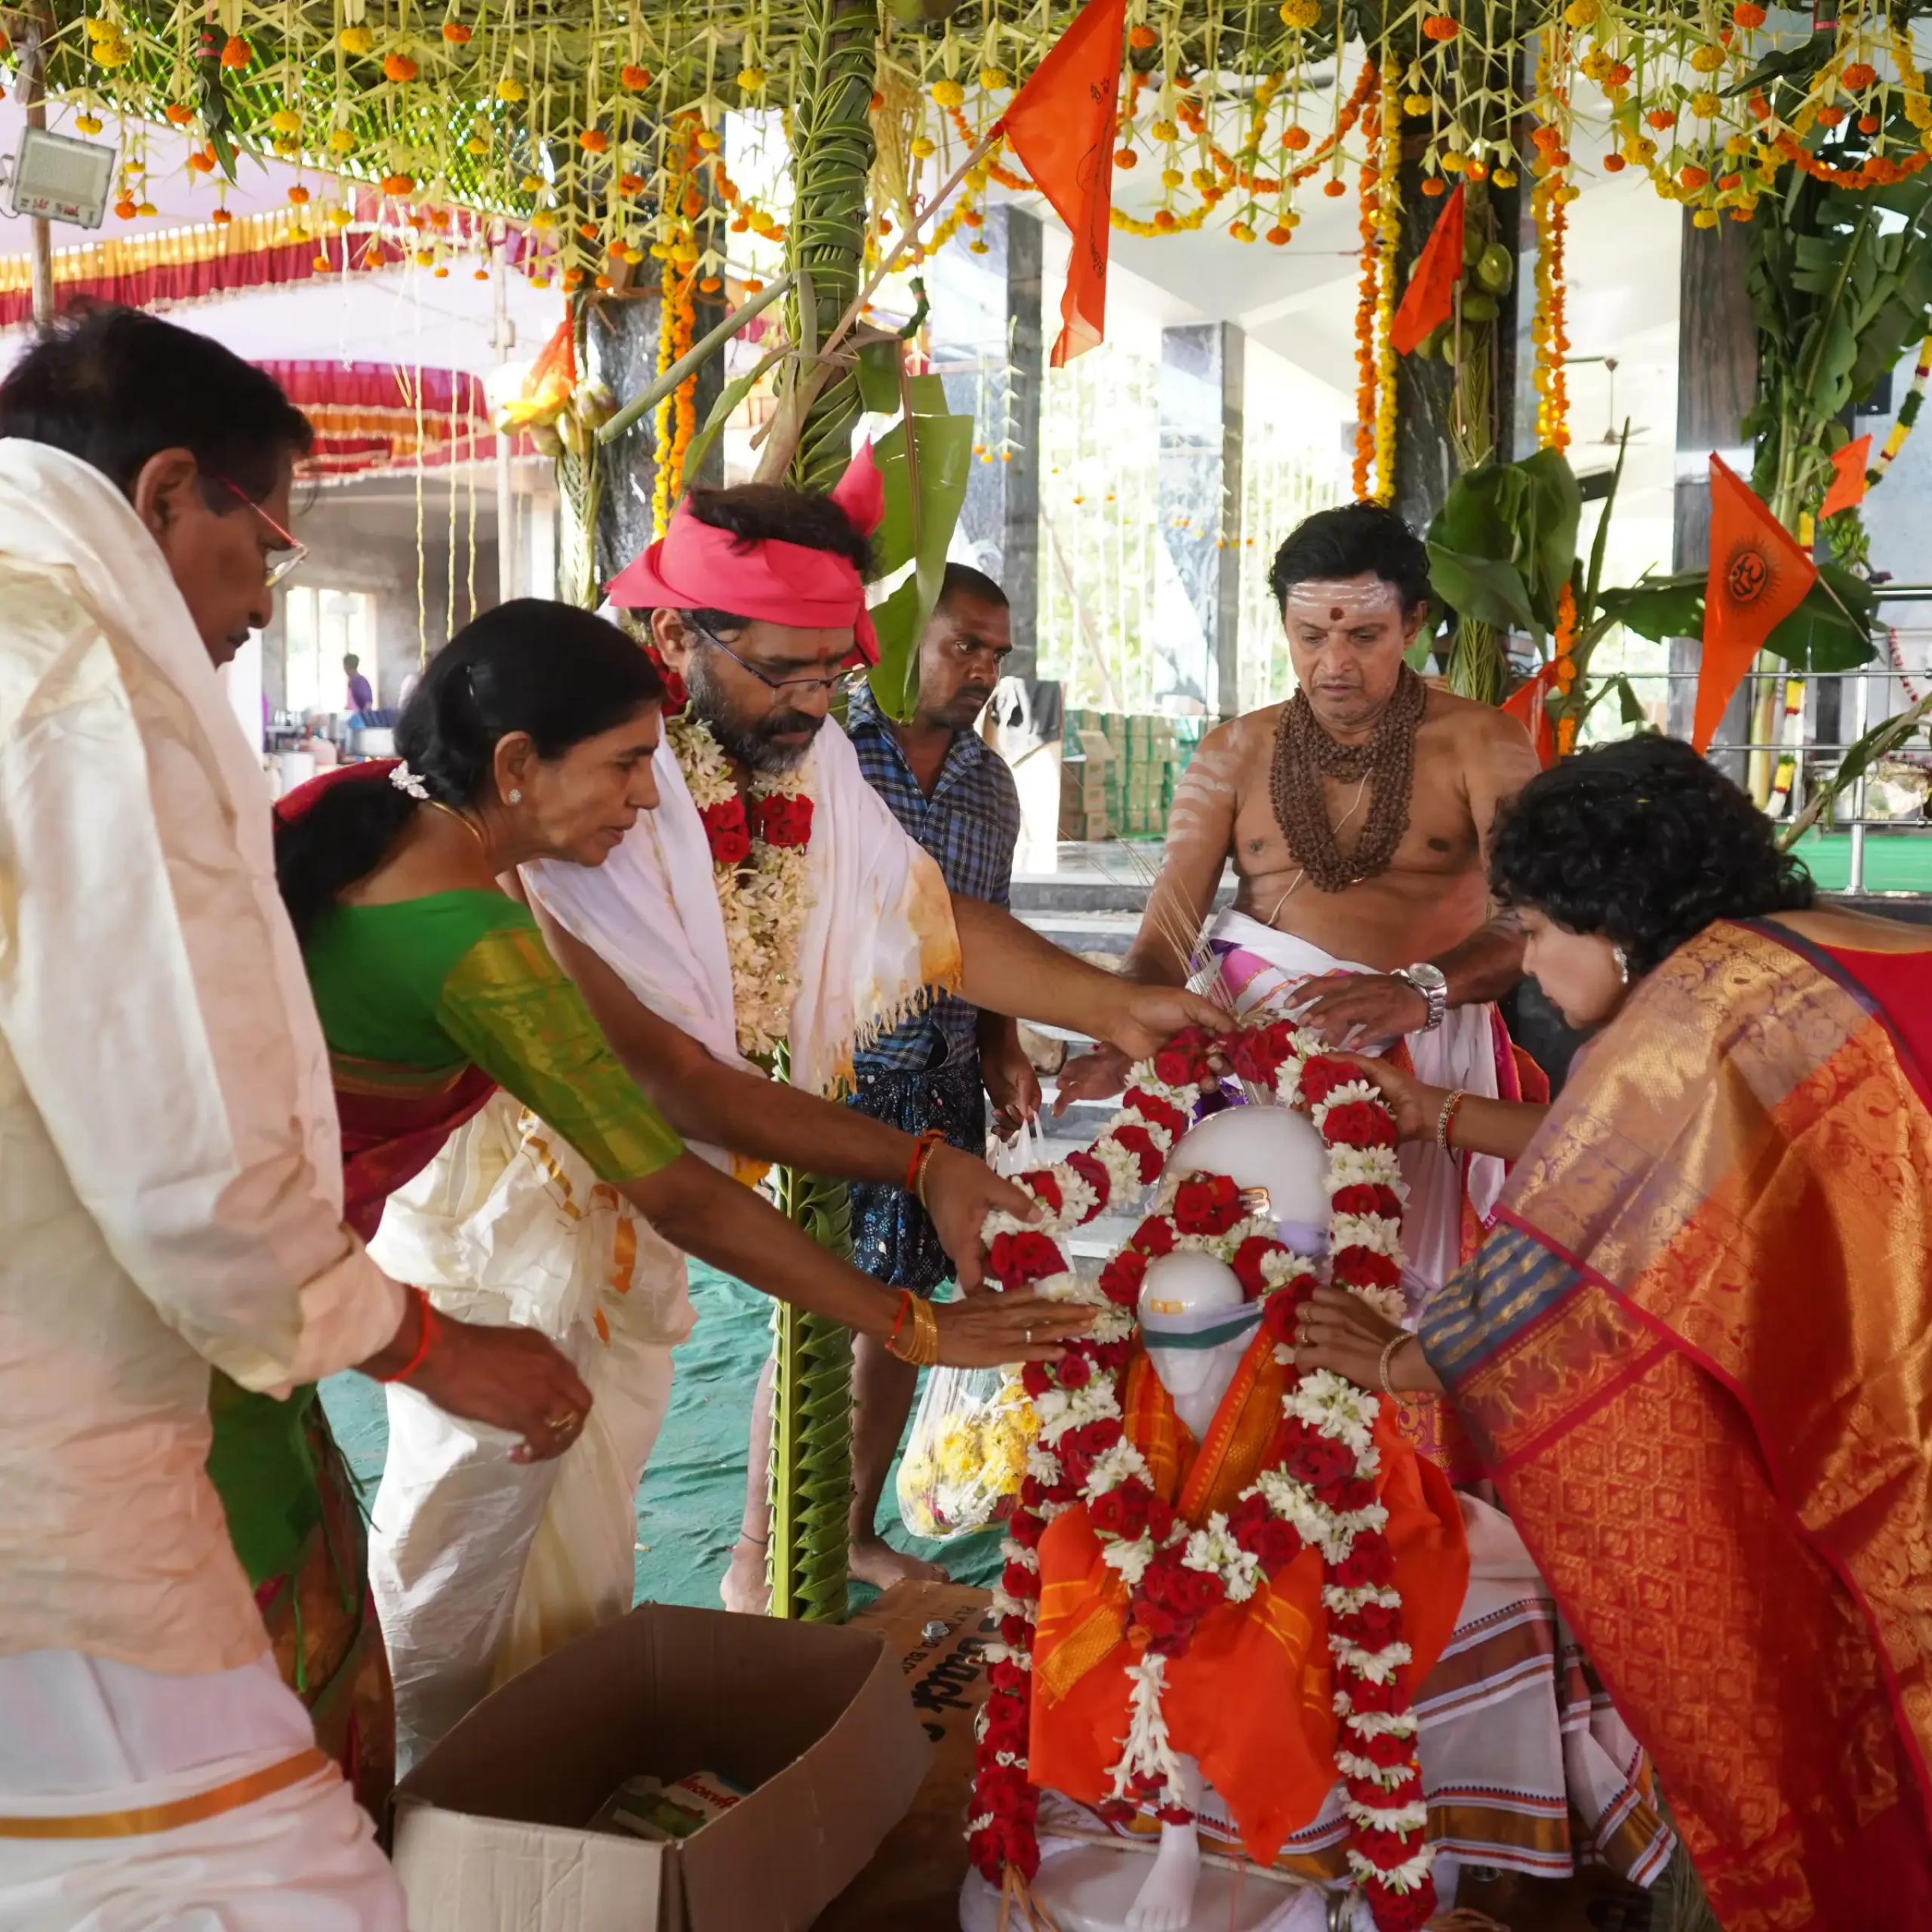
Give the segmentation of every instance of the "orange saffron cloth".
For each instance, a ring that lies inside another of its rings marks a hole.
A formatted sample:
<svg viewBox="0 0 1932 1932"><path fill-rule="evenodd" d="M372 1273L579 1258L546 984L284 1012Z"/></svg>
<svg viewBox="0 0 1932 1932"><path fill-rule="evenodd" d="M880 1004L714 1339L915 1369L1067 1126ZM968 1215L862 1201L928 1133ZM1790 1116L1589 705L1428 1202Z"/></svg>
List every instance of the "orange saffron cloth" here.
<svg viewBox="0 0 1932 1932"><path fill-rule="evenodd" d="M1269 1866L1290 1834L1312 1820L1337 1780L1332 1674L1318 1552L1309 1548L1243 1604L1222 1604L1202 1620L1186 1654L1168 1661L1161 1706L1175 1750L1193 1757L1233 1820L1249 1857ZM1129 1624L1129 1592L1106 1564L1084 1504L1064 1512L1046 1530L1039 1547L1042 1588L1035 1642L1029 1761L1032 1783L1091 1804L1106 1798L1128 1727L1128 1668L1143 1653L1145 1636ZM1229 1509L1280 1453L1287 1371L1274 1361L1272 1338L1257 1330L1201 1443L1194 1442L1138 1342L1127 1371L1122 1402L1127 1435L1149 1463L1150 1485L1192 1527ZM1466 1590L1469 1564L1460 1507L1447 1478L1401 1438L1385 1404L1376 1428L1378 1499L1387 1509L1404 1633L1414 1657L1399 1674L1411 1697L1449 1639Z"/></svg>

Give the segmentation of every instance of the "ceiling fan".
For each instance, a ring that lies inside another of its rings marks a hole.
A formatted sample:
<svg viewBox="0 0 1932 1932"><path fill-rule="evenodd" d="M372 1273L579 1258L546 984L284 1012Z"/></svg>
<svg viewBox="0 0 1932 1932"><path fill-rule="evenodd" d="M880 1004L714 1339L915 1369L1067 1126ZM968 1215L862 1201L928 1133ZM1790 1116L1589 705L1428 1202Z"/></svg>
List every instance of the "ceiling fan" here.
<svg viewBox="0 0 1932 1932"><path fill-rule="evenodd" d="M1600 364L1605 368L1608 382L1608 400L1606 428L1601 436L1595 440L1607 448L1615 448L1626 435L1632 443L1651 433L1650 426L1626 425L1620 429L1615 404L1615 378L1620 362L1614 355L1570 356L1565 358L1567 366Z"/></svg>

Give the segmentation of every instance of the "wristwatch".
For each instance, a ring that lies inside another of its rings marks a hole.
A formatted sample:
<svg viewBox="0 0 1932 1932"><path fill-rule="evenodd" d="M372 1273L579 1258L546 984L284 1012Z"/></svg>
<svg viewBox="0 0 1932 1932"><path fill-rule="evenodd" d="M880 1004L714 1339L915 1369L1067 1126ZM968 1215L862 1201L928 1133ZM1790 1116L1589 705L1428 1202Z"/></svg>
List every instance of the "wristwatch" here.
<svg viewBox="0 0 1932 1932"><path fill-rule="evenodd" d="M1424 998L1428 1015L1421 1031L1432 1031L1441 1026L1447 1009L1447 980L1440 968L1427 961L1418 962L1392 972L1389 977L1407 986Z"/></svg>

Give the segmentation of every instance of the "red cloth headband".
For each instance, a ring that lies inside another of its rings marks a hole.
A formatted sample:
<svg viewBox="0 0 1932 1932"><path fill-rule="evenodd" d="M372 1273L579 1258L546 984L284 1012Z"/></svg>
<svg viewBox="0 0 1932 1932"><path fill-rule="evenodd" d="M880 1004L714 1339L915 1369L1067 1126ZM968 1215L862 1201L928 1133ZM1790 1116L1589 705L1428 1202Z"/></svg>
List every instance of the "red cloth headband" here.
<svg viewBox="0 0 1932 1932"><path fill-rule="evenodd" d="M799 628L832 629L851 625L857 650L869 664L878 662L878 648L859 572L846 558L780 539L762 540L747 546L728 531L702 522L691 512L688 500L679 503L663 536L615 577L607 589L609 601L623 609L715 609ZM883 482L868 442L860 449L831 494L855 528L869 535L883 518Z"/></svg>

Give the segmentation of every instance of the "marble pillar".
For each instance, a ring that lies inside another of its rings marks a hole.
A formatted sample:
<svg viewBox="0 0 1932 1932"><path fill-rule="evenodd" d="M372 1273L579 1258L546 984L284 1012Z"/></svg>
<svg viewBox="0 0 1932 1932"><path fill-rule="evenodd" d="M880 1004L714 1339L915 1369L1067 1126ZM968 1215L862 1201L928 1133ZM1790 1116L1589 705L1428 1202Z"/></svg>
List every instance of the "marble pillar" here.
<svg viewBox="0 0 1932 1932"><path fill-rule="evenodd" d="M987 245L983 255L958 246L943 250L926 267L933 366L942 377L951 408L974 417L976 454L952 546L952 555L998 582L1008 596L1014 648L1007 672L1031 679L1037 666L1040 416L1041 380L1041 228L1038 217L1015 207L989 208L979 236Z"/></svg>
<svg viewBox="0 0 1932 1932"><path fill-rule="evenodd" d="M1749 257L1749 226L1724 220L1711 229L1697 228L1687 209L1682 217L1673 568L1681 571L1707 565L1709 525L1709 457L1714 451L1748 480L1752 457L1743 442L1741 422L1755 399L1758 376L1755 333L1746 281ZM1743 681L1718 728L1716 740L1735 743L1747 740L1751 678ZM1667 722L1671 735L1689 737L1694 712L1695 684L1685 680L1672 684ZM1701 648L1695 640L1677 639L1669 647L1672 672L1695 672ZM1738 755L1732 775L1742 777L1743 757Z"/></svg>
<svg viewBox="0 0 1932 1932"><path fill-rule="evenodd" d="M1156 561L1154 700L1158 709L1172 714L1232 718L1238 710L1238 650L1244 377L1244 337L1234 324L1209 323L1169 327L1161 331L1157 511L1161 541Z"/></svg>

